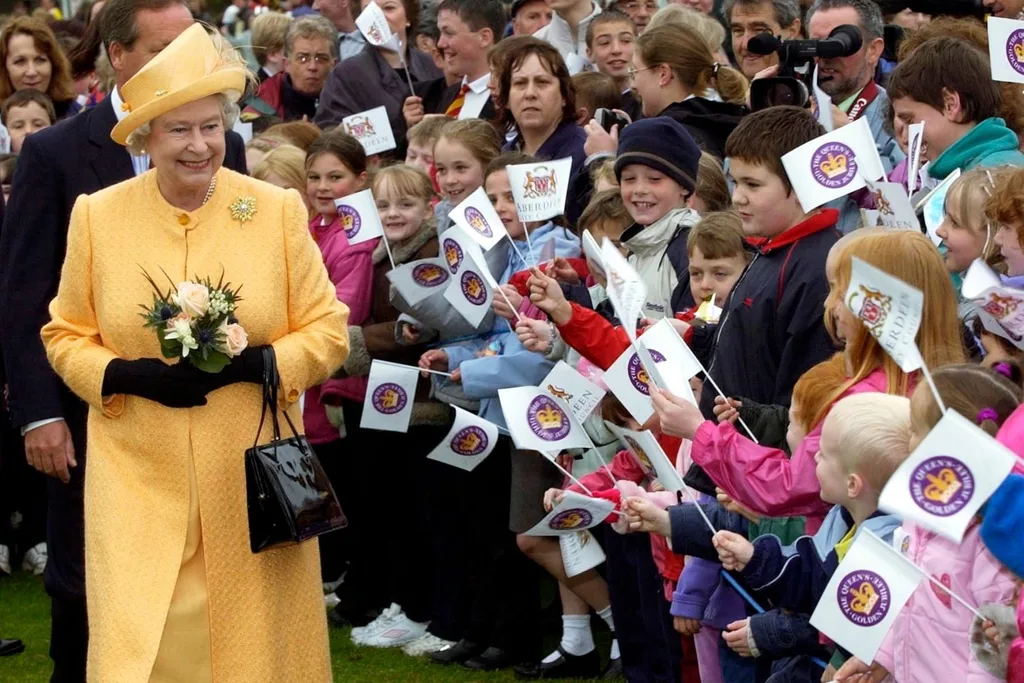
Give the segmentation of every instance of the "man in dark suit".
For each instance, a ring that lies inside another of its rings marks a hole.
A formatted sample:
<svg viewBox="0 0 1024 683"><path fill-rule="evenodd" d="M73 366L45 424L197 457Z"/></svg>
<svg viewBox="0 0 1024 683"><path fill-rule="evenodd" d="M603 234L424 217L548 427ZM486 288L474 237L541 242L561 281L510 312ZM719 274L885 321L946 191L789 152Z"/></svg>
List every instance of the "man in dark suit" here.
<svg viewBox="0 0 1024 683"><path fill-rule="evenodd" d="M148 155L134 156L112 140L109 134L123 112L116 88L100 105L25 139L0 238L0 332L9 386L9 405L14 425L24 433L26 457L35 468L49 475L47 538L49 558L43 579L51 599L51 657L54 662L53 683L84 681L87 643L84 566L83 501L87 406L70 392L51 370L40 337L40 328L49 321L48 304L56 294L65 253L70 214L76 198L132 178L149 169ZM108 0L100 20L100 34L120 88L151 59L194 22L183 0ZM245 173L244 143L236 133L227 133L226 167Z"/></svg>
<svg viewBox="0 0 1024 683"><path fill-rule="evenodd" d="M425 114L445 114L456 119L478 118L489 120L494 118L495 112L489 91L490 69L487 56L490 48L502 37L506 21L504 7L499 0L443 0L438 8L438 25L441 35L438 44L452 73L463 75L462 83L448 86L444 78L420 83L413 86L417 95L406 98L403 107L403 116L410 127L421 120Z"/></svg>

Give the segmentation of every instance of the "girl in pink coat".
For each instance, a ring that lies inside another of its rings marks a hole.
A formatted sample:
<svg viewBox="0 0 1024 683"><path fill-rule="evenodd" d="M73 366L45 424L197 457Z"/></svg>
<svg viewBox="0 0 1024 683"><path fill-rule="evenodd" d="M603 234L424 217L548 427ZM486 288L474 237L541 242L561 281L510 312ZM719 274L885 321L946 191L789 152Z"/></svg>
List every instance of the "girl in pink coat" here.
<svg viewBox="0 0 1024 683"><path fill-rule="evenodd" d="M849 660L836 674L835 681L883 680L888 673L898 683L929 683L940 681L987 683L1006 679L994 677L972 652L970 632L975 615L931 581L923 581L899 614L870 667L856 658ZM972 523L959 544L911 522L905 522L894 536L894 542L906 557L976 609L989 604L1010 604L1015 595L1016 583L1012 574L989 551L983 541L979 522ZM1019 406L1021 387L1000 373L975 365L955 365L937 369L933 374L935 384L947 407L969 419L994 436L998 428ZM912 451L940 419L942 414L928 386L921 384L911 398Z"/></svg>

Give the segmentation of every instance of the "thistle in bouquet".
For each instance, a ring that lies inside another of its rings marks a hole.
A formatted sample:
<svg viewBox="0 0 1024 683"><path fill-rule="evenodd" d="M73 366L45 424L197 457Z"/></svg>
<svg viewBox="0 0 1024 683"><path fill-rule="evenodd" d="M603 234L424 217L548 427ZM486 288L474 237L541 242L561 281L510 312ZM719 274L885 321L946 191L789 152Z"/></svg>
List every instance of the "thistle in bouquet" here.
<svg viewBox="0 0 1024 683"><path fill-rule="evenodd" d="M156 331L164 357L188 362L201 371L212 373L218 373L245 350L248 344L247 334L234 315L237 305L241 300L239 294L240 288L224 282L224 273L215 285L209 278L196 278L176 284L164 273L170 283L170 288L162 290L148 273L142 271L153 289L153 301L151 306L141 304L145 326Z"/></svg>

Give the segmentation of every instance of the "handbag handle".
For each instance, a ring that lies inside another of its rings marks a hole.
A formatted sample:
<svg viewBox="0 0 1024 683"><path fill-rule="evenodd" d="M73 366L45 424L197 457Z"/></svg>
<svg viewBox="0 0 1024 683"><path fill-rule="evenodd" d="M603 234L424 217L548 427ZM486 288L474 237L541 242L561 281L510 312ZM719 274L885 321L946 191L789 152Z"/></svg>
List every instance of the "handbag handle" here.
<svg viewBox="0 0 1024 683"><path fill-rule="evenodd" d="M271 345L267 345L262 348L264 365L262 393L263 397L260 422L254 442L253 447L257 446L269 407L273 427L273 443L281 440L281 432L277 409L279 397L278 395L280 380L276 362L276 353ZM282 411L293 436L297 440L300 451L306 455L305 439L300 439L297 431L287 411Z"/></svg>

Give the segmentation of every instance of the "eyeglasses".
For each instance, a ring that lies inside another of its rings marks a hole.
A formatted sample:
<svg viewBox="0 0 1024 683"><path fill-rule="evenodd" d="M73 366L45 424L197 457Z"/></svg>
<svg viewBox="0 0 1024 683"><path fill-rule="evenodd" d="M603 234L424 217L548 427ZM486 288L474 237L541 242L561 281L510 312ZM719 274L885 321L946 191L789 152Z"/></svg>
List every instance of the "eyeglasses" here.
<svg viewBox="0 0 1024 683"><path fill-rule="evenodd" d="M323 53L318 53L314 55L311 55L307 53L299 53L294 56L295 60L302 64L306 64L312 60L314 61L319 65L325 65L330 63L333 59L331 55Z"/></svg>
<svg viewBox="0 0 1024 683"><path fill-rule="evenodd" d="M636 74L656 67L654 66L648 66L641 69L636 69L630 66L627 70L627 75L631 80L635 80Z"/></svg>
<svg viewBox="0 0 1024 683"><path fill-rule="evenodd" d="M631 13L639 10L643 8L652 13L654 13L658 8L657 3L653 2L626 2L623 6L626 11Z"/></svg>

